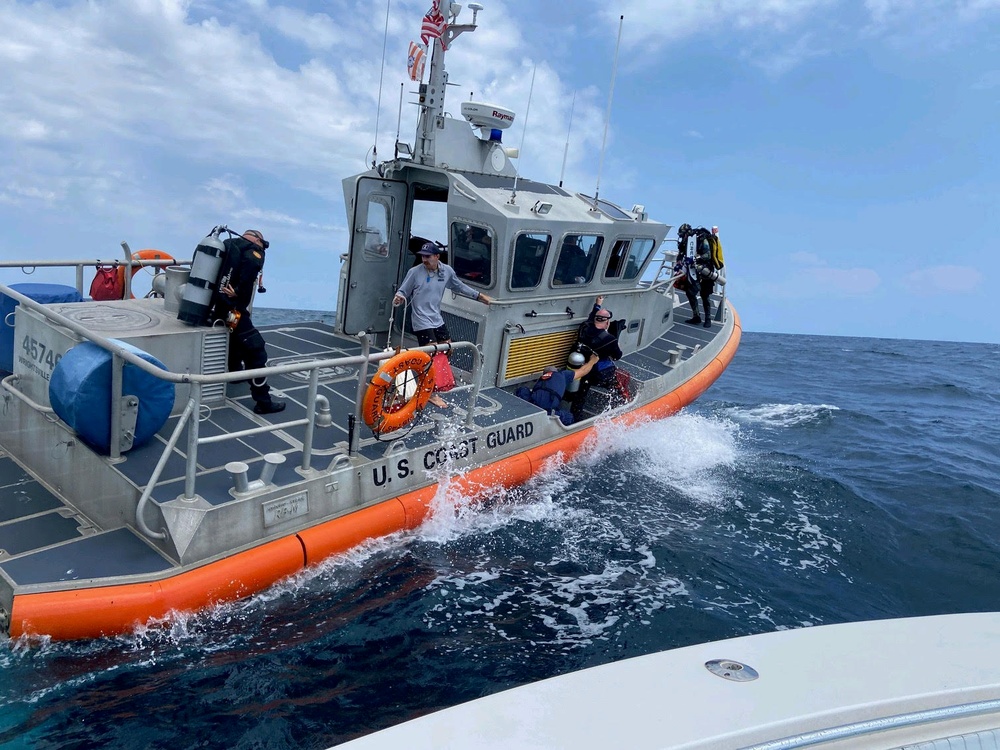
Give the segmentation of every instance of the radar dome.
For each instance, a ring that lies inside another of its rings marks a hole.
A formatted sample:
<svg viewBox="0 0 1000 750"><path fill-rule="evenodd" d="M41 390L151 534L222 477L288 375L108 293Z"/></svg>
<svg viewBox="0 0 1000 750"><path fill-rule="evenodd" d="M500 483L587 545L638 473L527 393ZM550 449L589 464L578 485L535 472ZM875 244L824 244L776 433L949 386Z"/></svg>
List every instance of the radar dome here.
<svg viewBox="0 0 1000 750"><path fill-rule="evenodd" d="M468 101L461 104L461 115L474 126L485 129L506 129L513 123L515 114L512 110L492 104Z"/></svg>

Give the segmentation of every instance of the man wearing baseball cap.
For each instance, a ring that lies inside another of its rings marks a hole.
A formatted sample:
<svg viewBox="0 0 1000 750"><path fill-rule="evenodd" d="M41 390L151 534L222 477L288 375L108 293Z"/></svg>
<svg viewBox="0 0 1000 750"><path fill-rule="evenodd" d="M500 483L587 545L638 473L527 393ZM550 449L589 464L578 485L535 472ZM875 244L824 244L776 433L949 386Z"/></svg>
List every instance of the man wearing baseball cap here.
<svg viewBox="0 0 1000 750"><path fill-rule="evenodd" d="M489 296L472 288L460 280L454 270L440 260L441 248L433 242L425 242L418 252L421 264L410 269L393 298L393 306L409 301L412 325L418 344L422 346L433 343L450 343L451 337L441 314L441 303L446 289L489 305L493 301ZM435 394L430 401L438 406L446 406L445 401Z"/></svg>

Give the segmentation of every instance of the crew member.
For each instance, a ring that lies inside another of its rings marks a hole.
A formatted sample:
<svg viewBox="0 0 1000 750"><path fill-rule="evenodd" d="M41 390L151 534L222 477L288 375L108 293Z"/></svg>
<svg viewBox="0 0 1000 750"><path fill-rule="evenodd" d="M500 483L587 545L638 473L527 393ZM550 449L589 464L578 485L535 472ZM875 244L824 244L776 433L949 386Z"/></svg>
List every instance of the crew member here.
<svg viewBox="0 0 1000 750"><path fill-rule="evenodd" d="M267 359L264 339L251 320L250 307L255 289L264 264L265 251L270 246L259 230L248 230L240 237L232 237L224 242L226 252L221 273L217 298L213 311L213 319L227 322L233 330L230 339L228 367L230 371L256 369L266 367ZM265 377L250 379L251 395L255 403L254 412L258 414L276 413L285 409L286 403L271 398L270 389ZM234 328L232 321L238 316Z"/></svg>
<svg viewBox="0 0 1000 750"><path fill-rule="evenodd" d="M604 296L598 296L587 321L580 326L577 344L599 356L599 361L582 380L579 390L575 393L572 401L573 411L576 420L580 420L587 392L593 384L603 388L614 389L616 385L616 370L615 361L621 358L622 354L617 337L610 329L612 315L611 311L603 307Z"/></svg>
<svg viewBox="0 0 1000 750"><path fill-rule="evenodd" d="M561 408L562 402L570 385L573 381L583 379L599 360L598 354L592 354L587 362L576 370L570 369L562 369L552 366L546 367L542 375L529 390L525 385L517 389L516 395L527 400L543 409L549 414L556 414L564 425L570 425L576 420L572 413Z"/></svg>
<svg viewBox="0 0 1000 750"><path fill-rule="evenodd" d="M675 284L685 291L693 315L685 323L711 328L711 318L711 295L714 291L715 281L719 276L712 257L709 239L699 236L696 241L697 247L694 258L687 256L686 246L688 237L696 232L687 224L683 224L678 230L678 255L673 274L685 273L684 284ZM698 300L700 295L705 316L702 322ZM717 233L717 228L713 228L713 233Z"/></svg>
<svg viewBox="0 0 1000 750"><path fill-rule="evenodd" d="M440 260L441 248L432 242L426 242L418 252L422 264L413 267L408 271L393 300L394 306L410 301L412 325L419 347L434 343L451 343L451 336L441 314L441 304L445 291L450 290L488 305L493 301L489 296L470 287L460 280L452 268ZM430 400L435 406L446 407L447 403L435 393Z"/></svg>

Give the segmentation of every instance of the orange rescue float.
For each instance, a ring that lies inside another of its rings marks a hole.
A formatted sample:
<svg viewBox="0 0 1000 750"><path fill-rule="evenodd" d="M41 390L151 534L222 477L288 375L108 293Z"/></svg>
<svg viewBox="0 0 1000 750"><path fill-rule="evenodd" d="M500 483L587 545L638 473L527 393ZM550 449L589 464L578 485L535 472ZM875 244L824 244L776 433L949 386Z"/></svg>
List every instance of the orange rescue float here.
<svg viewBox="0 0 1000 750"><path fill-rule="evenodd" d="M168 254L162 251L154 249L144 249L132 253L131 257L133 261L153 260L165 260L171 263L176 263L175 259ZM124 290L124 283L126 270L126 266L123 265L118 267L117 271L118 275L118 285L120 289ZM131 276L133 277L144 265L141 263L132 266ZM130 296L134 298L134 294Z"/></svg>
<svg viewBox="0 0 1000 750"><path fill-rule="evenodd" d="M362 414L365 424L377 434L392 432L406 426L415 416L417 411L425 407L434 390L434 379L430 355L421 351L403 351L383 363L372 379L363 399ZM415 386L415 392L408 396L407 391Z"/></svg>

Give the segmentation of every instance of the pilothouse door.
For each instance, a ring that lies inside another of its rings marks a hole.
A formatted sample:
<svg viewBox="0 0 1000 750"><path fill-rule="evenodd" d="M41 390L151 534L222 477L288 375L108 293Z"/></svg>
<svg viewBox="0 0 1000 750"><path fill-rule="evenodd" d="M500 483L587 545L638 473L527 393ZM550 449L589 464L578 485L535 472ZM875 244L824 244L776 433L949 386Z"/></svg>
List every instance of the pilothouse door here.
<svg viewBox="0 0 1000 750"><path fill-rule="evenodd" d="M398 277L404 245L403 238L407 192L407 183L378 178L362 177L358 179L353 226L348 264L346 286L340 308L341 331L350 334L366 331L375 333L388 331L391 302L398 284Z"/></svg>

